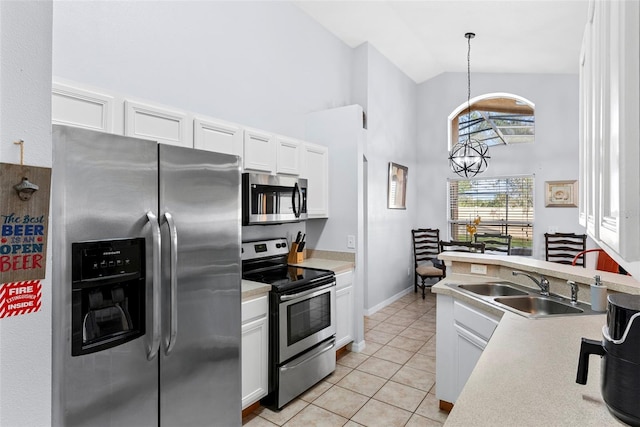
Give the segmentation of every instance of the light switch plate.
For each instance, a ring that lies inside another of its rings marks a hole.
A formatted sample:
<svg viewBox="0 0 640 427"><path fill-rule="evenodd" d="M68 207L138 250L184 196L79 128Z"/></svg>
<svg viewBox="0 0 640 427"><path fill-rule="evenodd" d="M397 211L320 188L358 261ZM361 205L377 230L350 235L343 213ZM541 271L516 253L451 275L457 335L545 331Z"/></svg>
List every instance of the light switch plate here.
<svg viewBox="0 0 640 427"><path fill-rule="evenodd" d="M354 249L355 249L356 245L355 240L355 236L353 235L348 235L347 238L347 248Z"/></svg>
<svg viewBox="0 0 640 427"><path fill-rule="evenodd" d="M487 273L487 266L485 265L475 264L471 264L470 272L474 274L479 274L486 275Z"/></svg>

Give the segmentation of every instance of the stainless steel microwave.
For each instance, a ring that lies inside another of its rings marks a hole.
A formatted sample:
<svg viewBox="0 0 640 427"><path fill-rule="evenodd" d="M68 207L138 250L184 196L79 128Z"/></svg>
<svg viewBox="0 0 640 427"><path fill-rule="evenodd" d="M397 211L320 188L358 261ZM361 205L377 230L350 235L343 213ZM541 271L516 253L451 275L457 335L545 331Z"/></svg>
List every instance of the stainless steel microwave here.
<svg viewBox="0 0 640 427"><path fill-rule="evenodd" d="M307 179L295 177L277 176L255 173L243 173L242 195L243 225L266 224L277 224L289 222L299 222L307 219Z"/></svg>

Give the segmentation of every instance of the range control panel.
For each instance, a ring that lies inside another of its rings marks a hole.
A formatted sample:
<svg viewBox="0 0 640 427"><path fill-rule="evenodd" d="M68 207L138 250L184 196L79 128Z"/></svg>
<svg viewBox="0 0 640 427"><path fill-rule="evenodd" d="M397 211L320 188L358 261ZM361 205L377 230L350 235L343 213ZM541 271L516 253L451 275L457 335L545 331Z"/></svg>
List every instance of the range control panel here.
<svg viewBox="0 0 640 427"><path fill-rule="evenodd" d="M127 239L76 243L72 243L72 251L74 260L72 278L73 282L89 281L103 278L124 276L131 277L139 276L141 272L141 266L144 261L144 239L138 238L136 239Z"/></svg>
<svg viewBox="0 0 640 427"><path fill-rule="evenodd" d="M278 238L273 239L250 241L242 242L242 260L245 261L260 258L288 254L289 250L288 244L286 238Z"/></svg>

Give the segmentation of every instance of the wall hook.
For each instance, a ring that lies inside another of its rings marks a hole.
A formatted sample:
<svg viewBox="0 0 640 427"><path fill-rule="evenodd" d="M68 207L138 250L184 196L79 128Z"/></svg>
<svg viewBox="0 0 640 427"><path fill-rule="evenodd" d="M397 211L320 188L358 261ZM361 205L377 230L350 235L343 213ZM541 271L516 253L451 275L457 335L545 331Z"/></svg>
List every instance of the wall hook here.
<svg viewBox="0 0 640 427"><path fill-rule="evenodd" d="M24 140L21 139L17 141L14 141L14 145L15 144L20 146L20 165L23 166L24 164Z"/></svg>

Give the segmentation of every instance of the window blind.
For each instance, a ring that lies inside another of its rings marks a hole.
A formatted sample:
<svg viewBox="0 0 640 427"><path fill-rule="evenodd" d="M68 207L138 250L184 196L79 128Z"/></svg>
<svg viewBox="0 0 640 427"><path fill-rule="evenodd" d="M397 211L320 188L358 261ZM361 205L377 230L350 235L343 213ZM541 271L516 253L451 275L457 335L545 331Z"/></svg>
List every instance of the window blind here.
<svg viewBox="0 0 640 427"><path fill-rule="evenodd" d="M520 177L503 177L487 179L449 180L449 211L448 218L451 240L471 240L472 236L467 231L467 224L471 224L477 216L481 217L480 223L477 227L477 233L484 233L512 235L512 254L530 255L533 243L534 207L533 202L533 176L522 176Z"/></svg>

